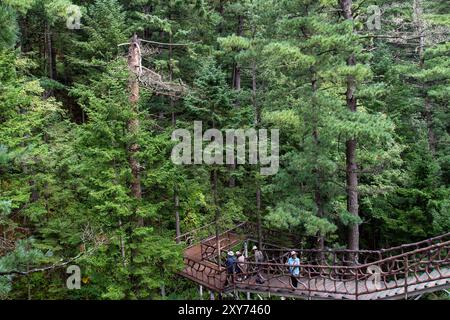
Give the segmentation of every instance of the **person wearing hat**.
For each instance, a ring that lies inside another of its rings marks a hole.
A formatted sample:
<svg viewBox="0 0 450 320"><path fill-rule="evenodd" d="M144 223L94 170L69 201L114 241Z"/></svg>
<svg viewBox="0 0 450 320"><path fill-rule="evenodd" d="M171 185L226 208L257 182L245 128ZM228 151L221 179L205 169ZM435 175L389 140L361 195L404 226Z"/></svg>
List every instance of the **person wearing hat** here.
<svg viewBox="0 0 450 320"><path fill-rule="evenodd" d="M246 275L247 273L247 264L245 264L245 258L240 251L238 251L236 252L237 262L237 274L239 275L238 280L239 281L241 281L243 278L244 280L248 277Z"/></svg>
<svg viewBox="0 0 450 320"><path fill-rule="evenodd" d="M229 251L227 254L227 258L225 264L226 264L227 274L227 278L226 280L225 285L226 287L229 283L231 278L232 283L233 281L234 283L234 275L236 272L236 258L233 251Z"/></svg>
<svg viewBox="0 0 450 320"><path fill-rule="evenodd" d="M289 266L289 272L291 276L291 283L294 288L297 288L298 283L298 279L297 279L300 273L300 267L299 269L300 264L300 260L297 256L297 254L295 251L291 251L290 256L287 263Z"/></svg>
<svg viewBox="0 0 450 320"><path fill-rule="evenodd" d="M264 261L264 257L262 251L258 250L257 246L253 246L252 250L254 254L255 263L262 263Z"/></svg>
<svg viewBox="0 0 450 320"><path fill-rule="evenodd" d="M264 262L264 256L262 252L263 251L258 250L258 248L255 244L255 246L253 246L252 250L254 254L255 270L257 275L256 282L256 283L261 284L262 284L266 281L265 280L261 273L261 266L260 264Z"/></svg>

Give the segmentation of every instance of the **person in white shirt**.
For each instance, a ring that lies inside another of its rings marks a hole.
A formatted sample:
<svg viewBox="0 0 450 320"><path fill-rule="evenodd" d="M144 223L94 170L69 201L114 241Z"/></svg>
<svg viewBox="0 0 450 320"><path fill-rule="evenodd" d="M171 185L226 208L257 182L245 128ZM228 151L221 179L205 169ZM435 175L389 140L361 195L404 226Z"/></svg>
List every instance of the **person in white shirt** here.
<svg viewBox="0 0 450 320"><path fill-rule="evenodd" d="M264 257L262 252L259 250L258 250L257 246L253 246L252 250L254 253L255 264L256 263L262 263L264 261Z"/></svg>
<svg viewBox="0 0 450 320"><path fill-rule="evenodd" d="M247 267L246 260L243 254L239 251L236 252L237 259L237 263L238 271L237 269L238 277L238 281L240 281L243 279L245 280L247 277Z"/></svg>
<svg viewBox="0 0 450 320"><path fill-rule="evenodd" d="M259 248L257 246L253 246L252 250L254 254L254 260L255 264L254 269L255 270L257 275L256 282L259 284L263 284L265 281L264 277L262 276L261 271L263 267L263 266L259 265L264 262L264 256L262 251L257 249Z"/></svg>

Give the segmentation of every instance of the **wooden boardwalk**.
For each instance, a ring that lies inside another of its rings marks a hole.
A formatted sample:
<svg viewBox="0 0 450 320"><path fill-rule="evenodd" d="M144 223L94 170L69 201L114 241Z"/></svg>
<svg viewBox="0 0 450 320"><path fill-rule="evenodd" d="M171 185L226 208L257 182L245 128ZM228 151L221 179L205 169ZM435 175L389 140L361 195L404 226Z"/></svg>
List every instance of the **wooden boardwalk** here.
<svg viewBox="0 0 450 320"><path fill-rule="evenodd" d="M234 286L227 287L224 291L234 291L258 293L269 293L282 296L309 299L355 300L356 296L356 280L344 281L336 281L324 278L317 279L304 277L299 277L297 288L293 288L289 275L283 275L272 277L266 274L261 274L263 277L268 278L267 282L260 284L256 283L256 275L244 281L236 281ZM436 270L430 273L430 277L424 273L417 279L411 276L407 280L407 297L413 297L425 293L450 288L450 269L446 268L441 270L441 274ZM380 283L379 289L375 292L370 292L370 288L374 286L371 280L363 283L358 283L358 287L359 291L358 300L405 299L405 292L404 279L400 279L398 284L394 281L386 283Z"/></svg>
<svg viewBox="0 0 450 320"><path fill-rule="evenodd" d="M450 234L445 235L417 243L376 251L323 250L297 249L301 262L297 288L293 288L286 262L288 249L269 249L263 250L267 260L261 264L246 262L248 273L231 276L227 275L223 262L227 251L234 248L241 248L244 241L248 239L245 235L232 232L225 232L219 236L219 251L217 239L212 235L186 248L184 255L185 267L181 275L213 291L222 293L233 292L251 292L307 299L371 300L390 299L406 299L426 293L450 288ZM216 261L221 255L221 262Z"/></svg>

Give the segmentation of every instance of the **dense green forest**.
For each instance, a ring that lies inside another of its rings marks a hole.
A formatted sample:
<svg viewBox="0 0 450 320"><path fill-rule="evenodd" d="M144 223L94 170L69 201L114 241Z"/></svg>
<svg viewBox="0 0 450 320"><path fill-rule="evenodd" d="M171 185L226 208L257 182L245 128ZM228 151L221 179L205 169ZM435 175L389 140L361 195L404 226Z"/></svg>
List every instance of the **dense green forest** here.
<svg viewBox="0 0 450 320"><path fill-rule="evenodd" d="M227 228L241 221L251 221L270 229L318 240L307 245L318 248L380 249L418 241L450 232L450 41L450 1L434 0L164 0L0 0L0 299L198 299L198 285L177 275L183 267L183 246L174 237L212 222ZM194 121L201 121L204 129L279 129L279 167L275 174L261 174L262 163L175 164L170 157L177 142L172 138L175 129L194 130ZM82 277L81 290L67 290L65 265L80 265Z"/></svg>

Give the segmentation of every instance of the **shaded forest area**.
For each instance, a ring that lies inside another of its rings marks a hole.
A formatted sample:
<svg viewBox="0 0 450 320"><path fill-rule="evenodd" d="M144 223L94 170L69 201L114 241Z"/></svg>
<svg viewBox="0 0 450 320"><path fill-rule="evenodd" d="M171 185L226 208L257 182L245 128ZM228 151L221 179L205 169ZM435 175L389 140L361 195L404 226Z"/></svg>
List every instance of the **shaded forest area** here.
<svg viewBox="0 0 450 320"><path fill-rule="evenodd" d="M183 246L174 240L176 236L214 221L223 228L239 221L249 221L284 232L318 239L309 245L318 248L379 249L417 241L450 231L450 77L450 2L435 0L388 1L384 0L167 0L88 0L0 0L0 299L198 299L196 285L175 275L183 266ZM202 121L205 128L280 129L280 170L274 175L261 175L258 165L175 165L171 160L172 132L180 127L192 131L194 121ZM78 264L82 272L81 290L66 289L67 264Z"/></svg>

